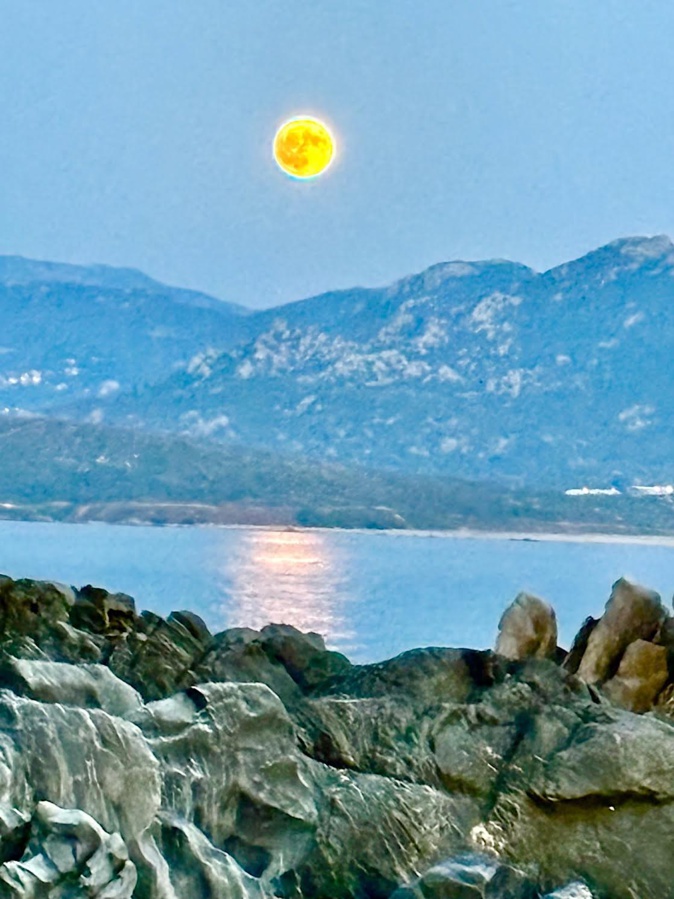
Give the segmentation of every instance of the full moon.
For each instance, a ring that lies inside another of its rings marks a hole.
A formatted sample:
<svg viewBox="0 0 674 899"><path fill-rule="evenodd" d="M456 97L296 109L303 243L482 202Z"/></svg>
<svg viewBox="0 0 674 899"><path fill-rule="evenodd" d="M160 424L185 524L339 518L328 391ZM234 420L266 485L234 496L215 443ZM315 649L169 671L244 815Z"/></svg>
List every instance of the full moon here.
<svg viewBox="0 0 674 899"><path fill-rule="evenodd" d="M292 119L283 124L276 133L273 145L274 158L281 169L292 177L300 179L309 179L321 174L326 170L334 158L335 150L334 139L327 126L319 120L308 116L301 116Z"/></svg>

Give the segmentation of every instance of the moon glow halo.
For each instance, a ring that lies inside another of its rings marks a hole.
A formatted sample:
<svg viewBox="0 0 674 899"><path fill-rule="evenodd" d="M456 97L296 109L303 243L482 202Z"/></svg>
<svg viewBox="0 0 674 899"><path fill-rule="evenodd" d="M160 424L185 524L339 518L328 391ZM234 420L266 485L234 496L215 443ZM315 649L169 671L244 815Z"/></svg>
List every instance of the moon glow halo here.
<svg viewBox="0 0 674 899"><path fill-rule="evenodd" d="M284 172L294 178L305 180L316 177L326 171L335 156L335 141L328 127L321 121L310 116L299 116L285 122L276 132L273 145L273 153L275 161Z"/></svg>

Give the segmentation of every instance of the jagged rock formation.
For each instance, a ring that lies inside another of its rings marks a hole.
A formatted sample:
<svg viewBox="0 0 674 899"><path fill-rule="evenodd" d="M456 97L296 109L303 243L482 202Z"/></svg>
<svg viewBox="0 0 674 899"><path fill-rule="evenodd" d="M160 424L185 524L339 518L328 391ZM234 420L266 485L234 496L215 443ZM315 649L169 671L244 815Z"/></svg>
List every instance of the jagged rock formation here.
<svg viewBox="0 0 674 899"><path fill-rule="evenodd" d="M522 661L538 658L558 659L567 671L575 674L588 685L598 687L613 704L640 714L658 706L660 711L674 713L674 620L656 593L620 578L614 585L603 616L598 620L589 617L581 627L568 654L558 647L555 611L542 599L521 593L501 617L495 651L506 658Z"/></svg>
<svg viewBox="0 0 674 899"><path fill-rule="evenodd" d="M557 626L555 612L549 604L538 598L522 592L504 613L499 624L499 633L496 645L496 653L512 659L541 658L554 658L557 650Z"/></svg>
<svg viewBox="0 0 674 899"><path fill-rule="evenodd" d="M103 899L131 899L137 881L136 866L130 861L127 848L119 833L107 834L93 818L81 811L61 809L46 800L37 803L28 831L28 841L21 861L8 860L0 868L0 894L4 896L69 896L78 895Z"/></svg>
<svg viewBox="0 0 674 899"><path fill-rule="evenodd" d="M555 615L538 600L520 596L502 624L500 647L509 633L510 654L434 648L411 651L386 662L361 667L326 649L320 637L280 625L212 634L192 612L175 612L165 620L149 613L137 614L132 598L98 589L0 579L0 898L215 899L453 899L672 899L674 893L670 835L674 830L674 733L670 672L672 620L657 596L619 580L600 622L585 625L566 661L551 639Z"/></svg>
<svg viewBox="0 0 674 899"><path fill-rule="evenodd" d="M579 676L588 683L603 683L614 673L627 647L638 640L652 640L658 633L668 616L658 594L633 585L622 579L615 584L604 614L588 637L587 645L578 669Z"/></svg>
<svg viewBox="0 0 674 899"><path fill-rule="evenodd" d="M614 585L603 616L597 621L589 618L584 624L563 664L570 671L576 673L586 683L601 686L603 693L615 704L635 712L645 712L657 705L662 713L674 714L672 691L674 680L674 619L662 603L659 594L620 578Z"/></svg>

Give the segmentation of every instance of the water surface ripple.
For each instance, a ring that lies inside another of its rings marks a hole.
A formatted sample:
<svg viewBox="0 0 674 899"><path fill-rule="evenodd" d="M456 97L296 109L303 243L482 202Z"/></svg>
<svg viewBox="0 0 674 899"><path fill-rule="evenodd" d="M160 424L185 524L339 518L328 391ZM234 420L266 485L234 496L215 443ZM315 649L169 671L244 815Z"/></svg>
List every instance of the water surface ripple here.
<svg viewBox="0 0 674 899"><path fill-rule="evenodd" d="M624 575L659 590L670 607L674 578L674 547L667 543L498 539L403 532L373 532L186 527L164 528L30 523L0 521L0 571L13 577L48 579L79 585L90 583L134 595L139 606L165 615L173 609L188 608L200 614L214 631L233 626L260 627L271 621L288 623L324 634L329 645L347 653L355 662L382 659L416 646L435 645L485 647L492 645L501 612L520 590L528 590L553 602L559 618L561 642L567 646L586 615L600 615L614 580Z"/></svg>

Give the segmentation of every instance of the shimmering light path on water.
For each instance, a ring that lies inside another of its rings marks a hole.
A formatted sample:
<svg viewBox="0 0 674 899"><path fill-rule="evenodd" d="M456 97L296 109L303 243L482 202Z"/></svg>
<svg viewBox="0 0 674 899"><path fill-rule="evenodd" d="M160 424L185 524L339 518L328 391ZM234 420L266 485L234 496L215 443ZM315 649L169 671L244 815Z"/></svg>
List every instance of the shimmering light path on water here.
<svg viewBox="0 0 674 899"><path fill-rule="evenodd" d="M623 574L659 590L669 605L674 585L674 546L637 543L560 542L457 537L403 532L293 531L247 528L163 528L0 522L0 571L13 577L48 579L79 585L90 583L135 596L138 606L166 615L171 609L188 608L200 613L214 631L236 625L259 627L270 621L282 621L325 634L328 644L345 652L355 661L379 660L415 646L436 645L486 647L492 645L500 613L520 589L533 592L551 601L558 612L562 642L568 644L585 616L600 614L614 580Z"/></svg>

